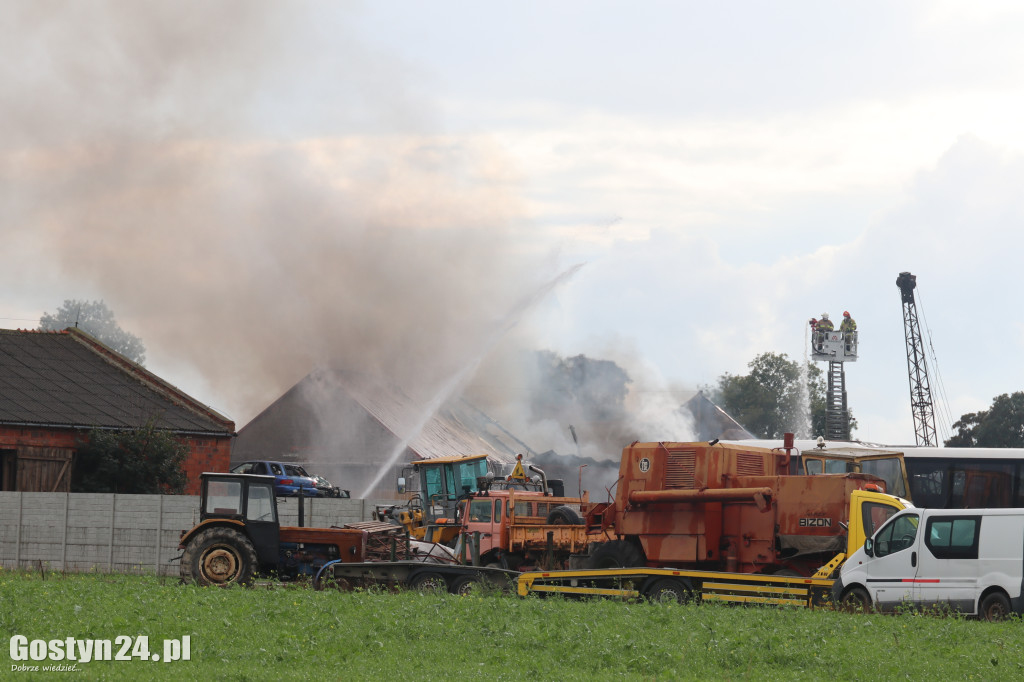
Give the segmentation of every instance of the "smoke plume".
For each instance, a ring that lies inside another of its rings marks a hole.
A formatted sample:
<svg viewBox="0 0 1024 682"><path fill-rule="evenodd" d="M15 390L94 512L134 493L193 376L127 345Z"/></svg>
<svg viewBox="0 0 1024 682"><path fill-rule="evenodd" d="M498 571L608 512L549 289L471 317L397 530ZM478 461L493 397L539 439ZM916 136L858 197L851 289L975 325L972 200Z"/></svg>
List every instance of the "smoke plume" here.
<svg viewBox="0 0 1024 682"><path fill-rule="evenodd" d="M545 250L519 248L513 229L522 218L514 169L487 141L456 141L431 128L430 104L417 97L410 72L349 40L344 10L312 14L313 5L264 2L132 2L7 3L1 36L9 54L25 54L16 73L8 63L0 108L3 199L15 228L42 245L51 269L108 300L123 326L142 336L155 363L162 356L195 367L239 426L317 365L358 368L406 386L433 386L452 373L514 303L552 272Z"/></svg>
<svg viewBox="0 0 1024 682"><path fill-rule="evenodd" d="M40 254L9 265L26 281L38 281L41 270L77 287L55 298L104 298L122 325L145 340L151 369L172 365L192 367L205 385L195 396L223 410L241 426L318 366L362 372L414 396L431 396L471 363L485 362L469 389L476 400L539 452L577 453L566 427L576 424L581 456L612 461L631 439L683 439L686 424L650 425L652 419L682 420L671 400L657 407L648 393L630 393L630 376L614 362L546 354L525 356L516 349L532 347L528 309L560 271L554 246L522 237L527 212L518 195L519 176L500 148L481 137L449 136L438 126L414 68L358 44L345 7L310 3L109 0L80 4L37 0L0 7L0 39L7 52L0 95L0 196L15 252ZM333 451L338 435L363 417L344 417L330 404L318 404L315 451Z"/></svg>

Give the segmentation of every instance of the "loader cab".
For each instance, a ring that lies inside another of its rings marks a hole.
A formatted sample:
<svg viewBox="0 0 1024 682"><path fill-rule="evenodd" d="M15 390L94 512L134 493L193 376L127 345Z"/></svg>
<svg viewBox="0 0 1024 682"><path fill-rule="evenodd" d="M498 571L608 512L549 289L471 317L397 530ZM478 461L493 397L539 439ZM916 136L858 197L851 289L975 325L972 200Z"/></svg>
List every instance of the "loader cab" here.
<svg viewBox="0 0 1024 682"><path fill-rule="evenodd" d="M409 490L414 496L419 496L424 512L424 523L431 523L438 519L457 517L458 500L480 491L480 481L489 478L489 468L486 454L464 457L437 458L416 462L404 470L399 482L400 492L405 483L418 486Z"/></svg>
<svg viewBox="0 0 1024 682"><path fill-rule="evenodd" d="M275 477L271 476L240 474L202 473L200 523L222 520L243 526L254 547L261 566L276 564L278 552L280 527L274 491Z"/></svg>

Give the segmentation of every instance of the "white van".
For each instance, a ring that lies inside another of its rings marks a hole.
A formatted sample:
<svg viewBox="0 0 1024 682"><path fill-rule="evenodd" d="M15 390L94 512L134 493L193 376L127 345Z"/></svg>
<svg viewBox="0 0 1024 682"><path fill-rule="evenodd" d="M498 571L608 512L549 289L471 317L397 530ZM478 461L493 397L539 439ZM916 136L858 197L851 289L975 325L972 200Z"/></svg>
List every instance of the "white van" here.
<svg viewBox="0 0 1024 682"><path fill-rule="evenodd" d="M847 559L832 589L835 603L849 609L860 607L890 612L903 603L923 607L940 606L993 620L1024 612L1022 585L1024 581L1024 509L932 509L910 508L893 515L864 545Z"/></svg>

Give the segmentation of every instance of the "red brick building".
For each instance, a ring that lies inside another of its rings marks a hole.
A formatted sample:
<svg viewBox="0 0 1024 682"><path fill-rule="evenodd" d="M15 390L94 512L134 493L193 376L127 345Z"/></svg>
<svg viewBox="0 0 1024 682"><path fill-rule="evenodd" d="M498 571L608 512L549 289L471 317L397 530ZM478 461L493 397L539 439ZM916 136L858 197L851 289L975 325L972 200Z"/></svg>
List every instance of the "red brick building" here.
<svg viewBox="0 0 1024 682"><path fill-rule="evenodd" d="M91 429L133 429L154 421L156 427L173 433L190 448L185 467L188 478L187 493L199 492L199 474L203 471L227 471L230 462L234 423L78 329L68 329L62 332L42 332L0 329L0 490L25 491L69 491L76 448Z"/></svg>

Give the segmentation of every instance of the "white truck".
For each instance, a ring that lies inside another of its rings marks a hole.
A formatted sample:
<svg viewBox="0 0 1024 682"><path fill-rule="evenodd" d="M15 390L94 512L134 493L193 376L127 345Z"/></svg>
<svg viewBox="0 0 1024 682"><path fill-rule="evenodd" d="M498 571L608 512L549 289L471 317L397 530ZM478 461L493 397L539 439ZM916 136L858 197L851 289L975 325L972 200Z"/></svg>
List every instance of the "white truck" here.
<svg viewBox="0 0 1024 682"><path fill-rule="evenodd" d="M905 604L917 608L947 608L990 620L1001 620L1013 613L1024 614L1024 509L932 509L908 508L894 515L846 561L832 589L834 602L848 609L891 611Z"/></svg>

